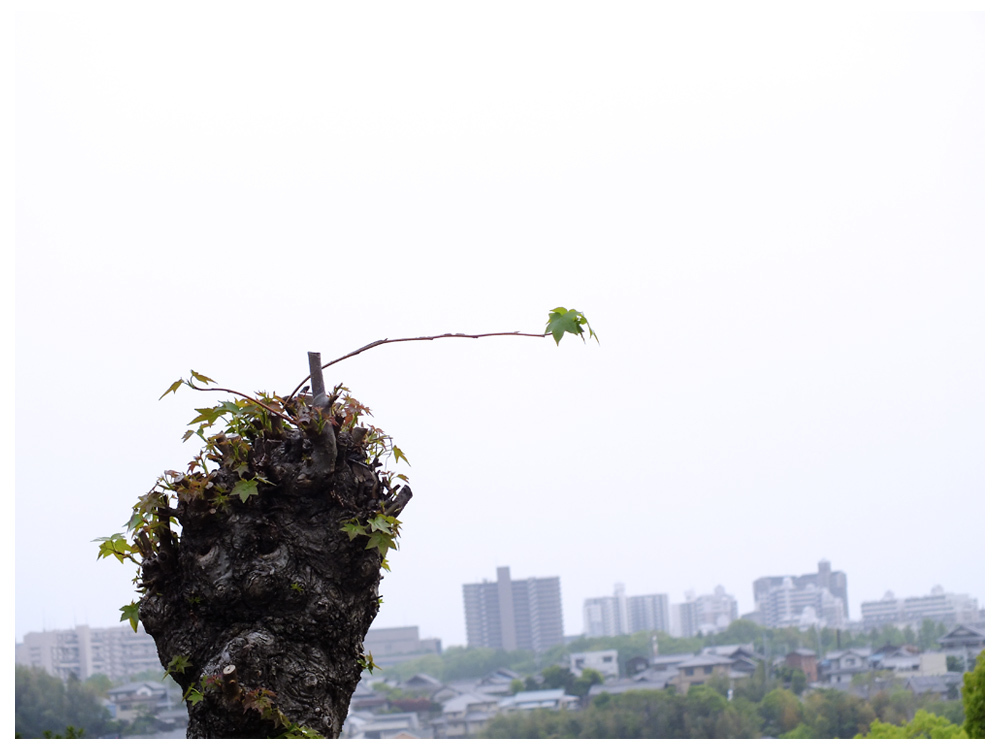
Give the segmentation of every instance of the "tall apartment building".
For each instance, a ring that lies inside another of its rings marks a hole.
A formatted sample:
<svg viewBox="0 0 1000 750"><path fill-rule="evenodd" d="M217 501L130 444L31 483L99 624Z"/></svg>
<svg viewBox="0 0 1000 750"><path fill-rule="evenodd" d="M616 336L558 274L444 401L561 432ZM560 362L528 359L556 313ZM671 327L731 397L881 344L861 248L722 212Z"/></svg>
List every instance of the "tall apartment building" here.
<svg viewBox="0 0 1000 750"><path fill-rule="evenodd" d="M508 651L524 649L540 652L564 642L560 582L558 577L511 580L509 567L498 567L496 581L463 585L463 591L468 647L473 648L493 648Z"/></svg>
<svg viewBox="0 0 1000 750"><path fill-rule="evenodd" d="M716 587L713 593L696 597L693 591L686 592L686 601L672 606L670 618L670 634L674 637L691 637L700 632L705 633L723 630L738 617L737 602L733 596L725 592L722 585Z"/></svg>
<svg viewBox="0 0 1000 750"><path fill-rule="evenodd" d="M27 633L23 643L15 645L15 663L41 668L50 674L66 680L73 673L82 681L95 674L103 674L116 681L150 669L162 670L154 641L140 626L136 633L127 625L109 628L91 628L86 625L78 625L74 629Z"/></svg>
<svg viewBox="0 0 1000 750"><path fill-rule="evenodd" d="M890 591L880 600L861 603L862 626L867 630L889 624L901 626L909 625L918 626L925 619L941 622L948 625L974 623L980 619L977 599L965 594L946 593L941 586L934 586L929 596L899 599Z"/></svg>
<svg viewBox="0 0 1000 750"><path fill-rule="evenodd" d="M584 603L584 631L586 636L593 638L656 630L667 632L669 625L669 602L667 594L655 594L629 597L625 595L625 588L623 584L616 584L613 596L586 599Z"/></svg>
<svg viewBox="0 0 1000 750"><path fill-rule="evenodd" d="M847 578L845 573L831 570L831 564L825 560L820 560L817 573L794 576L770 576L757 579L753 584L755 607L765 627L784 627L816 624L822 626L840 628L845 626L849 616L847 592Z"/></svg>
<svg viewBox="0 0 1000 750"><path fill-rule="evenodd" d="M669 599L667 594L651 594L627 597L629 633L656 631L669 633Z"/></svg>

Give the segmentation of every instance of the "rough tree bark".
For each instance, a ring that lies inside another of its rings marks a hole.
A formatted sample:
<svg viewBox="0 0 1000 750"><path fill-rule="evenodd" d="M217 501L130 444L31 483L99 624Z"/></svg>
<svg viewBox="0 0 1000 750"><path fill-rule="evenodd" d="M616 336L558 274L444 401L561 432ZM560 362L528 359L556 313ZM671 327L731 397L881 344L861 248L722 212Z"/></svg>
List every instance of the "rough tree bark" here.
<svg viewBox="0 0 1000 750"><path fill-rule="evenodd" d="M277 717L331 738L338 738L363 667L363 640L378 611L382 556L377 548L366 549L366 537L352 539L340 528L351 519L369 520L382 511L396 516L411 496L407 486L395 493L364 449L365 430L341 430L343 419L323 390L321 373L314 405L307 396L288 408L299 428L278 419L261 420L260 431L247 442L221 436L215 438L217 469L181 476L174 485L178 506L162 511L178 519L183 533L158 535L156 550L143 561L139 618L155 641L161 662L185 690L193 685L205 698L189 704L188 738L257 738L279 736L286 730ZM231 495L241 477L258 476L257 493L243 502Z"/></svg>

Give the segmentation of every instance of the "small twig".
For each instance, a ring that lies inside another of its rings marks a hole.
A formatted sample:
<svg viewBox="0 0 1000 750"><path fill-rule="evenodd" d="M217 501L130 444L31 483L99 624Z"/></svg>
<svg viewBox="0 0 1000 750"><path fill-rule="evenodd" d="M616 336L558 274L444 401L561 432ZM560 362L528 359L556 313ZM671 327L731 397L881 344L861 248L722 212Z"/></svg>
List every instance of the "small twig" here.
<svg viewBox="0 0 1000 750"><path fill-rule="evenodd" d="M192 388L199 391L210 392L215 391L220 392L224 392L241 397L256 404L273 415L280 418L289 423L293 427L297 426L296 422L258 400L240 392L228 388L220 387L200 387L190 383L186 383Z"/></svg>
<svg viewBox="0 0 1000 750"><path fill-rule="evenodd" d="M324 369L328 367L381 345L391 343L396 343L414 341L426 341L444 338L470 338L474 339L497 336L519 336L544 338L552 334L547 333L539 334L524 333L516 332L508 332L477 334L472 335L460 333L454 334L450 333L428 336L393 339L383 339L368 344L350 353L325 364L319 369ZM307 377L298 384L289 397L290 401L311 378Z"/></svg>

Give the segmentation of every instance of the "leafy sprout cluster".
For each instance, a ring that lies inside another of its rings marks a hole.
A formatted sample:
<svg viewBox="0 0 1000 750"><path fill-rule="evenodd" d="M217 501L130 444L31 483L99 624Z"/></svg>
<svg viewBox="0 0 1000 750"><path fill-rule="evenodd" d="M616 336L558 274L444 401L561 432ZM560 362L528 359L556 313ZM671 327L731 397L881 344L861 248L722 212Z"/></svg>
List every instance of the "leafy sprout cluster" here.
<svg viewBox="0 0 1000 750"><path fill-rule="evenodd" d="M193 370L189 378L176 380L160 398L175 392L183 385L199 391L224 391L238 396L211 407L198 408L182 438L185 442L196 436L203 444L184 472L165 470L149 492L137 498L125 532L93 540L100 543L98 558L113 557L121 562L130 561L138 567L133 582L141 596L148 587L143 578L142 563L154 557L165 546L177 545L179 536L175 528L189 507L212 514L227 512L233 502L245 503L260 493L261 486L274 484L252 468L251 452L257 437L279 437L288 426L316 436L329 424L337 432L345 431L365 454L369 466L376 470L390 454L395 461L409 463L404 453L383 430L365 423L372 411L351 395L349 389L339 384L332 393L332 409L313 408L307 395L285 398L259 391L252 397L223 388L211 387L216 381ZM353 519L342 528L352 540L359 534L369 537L368 548L378 547L386 569L385 555L389 548L395 549L401 521L390 515L379 513L372 520ZM376 473L389 498L395 497L409 477L383 468ZM135 601L121 608L121 619L137 630L139 605Z"/></svg>

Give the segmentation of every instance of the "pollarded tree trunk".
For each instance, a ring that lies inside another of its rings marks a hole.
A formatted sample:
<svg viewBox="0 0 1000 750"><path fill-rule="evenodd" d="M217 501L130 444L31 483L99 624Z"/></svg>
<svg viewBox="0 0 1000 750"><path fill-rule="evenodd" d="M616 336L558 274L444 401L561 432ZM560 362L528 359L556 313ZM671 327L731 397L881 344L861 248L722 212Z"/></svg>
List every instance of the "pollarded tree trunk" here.
<svg viewBox="0 0 1000 750"><path fill-rule="evenodd" d="M218 468L192 464L187 475L167 472L177 503L161 502L158 512L163 522L172 515L183 529L180 535L170 533L168 522L155 527L154 544L144 540L139 618L156 643L161 662L189 695L188 738L256 738L280 736L293 724L330 738L338 738L363 667L363 640L379 608L379 586L384 549L368 545L370 536L350 537L342 528L346 522L397 514L410 497L408 487L396 493L365 446L368 433L364 428L344 429L344 413L323 400L324 409L312 407L307 397L296 402L293 427L264 413L243 435L218 435L207 440L208 456Z"/></svg>

